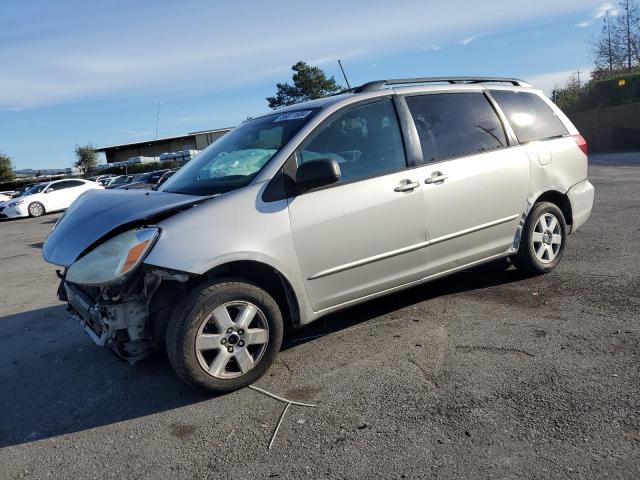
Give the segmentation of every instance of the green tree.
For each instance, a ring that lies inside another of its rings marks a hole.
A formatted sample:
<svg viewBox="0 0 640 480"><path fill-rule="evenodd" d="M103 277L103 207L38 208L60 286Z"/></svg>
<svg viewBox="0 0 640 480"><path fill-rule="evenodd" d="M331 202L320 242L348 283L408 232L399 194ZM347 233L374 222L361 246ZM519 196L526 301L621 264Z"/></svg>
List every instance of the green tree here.
<svg viewBox="0 0 640 480"><path fill-rule="evenodd" d="M7 182L13 180L15 176L14 172L11 158L7 155L0 152L0 182Z"/></svg>
<svg viewBox="0 0 640 480"><path fill-rule="evenodd" d="M91 144L88 144L84 146L77 145L75 149L76 161L74 164L75 167L80 168L85 176L91 170L97 166L98 162L98 157L95 151L95 146Z"/></svg>
<svg viewBox="0 0 640 480"><path fill-rule="evenodd" d="M275 97L266 97L270 108L274 109L322 97L339 92L342 88L333 77L327 78L323 70L318 67L314 67L307 65L304 61L300 61L292 66L293 73L293 85L286 83L278 83Z"/></svg>
<svg viewBox="0 0 640 480"><path fill-rule="evenodd" d="M576 73L570 75L564 86L556 89L556 104L563 110L568 111L572 111L577 109L579 105L585 88L581 83L577 74Z"/></svg>

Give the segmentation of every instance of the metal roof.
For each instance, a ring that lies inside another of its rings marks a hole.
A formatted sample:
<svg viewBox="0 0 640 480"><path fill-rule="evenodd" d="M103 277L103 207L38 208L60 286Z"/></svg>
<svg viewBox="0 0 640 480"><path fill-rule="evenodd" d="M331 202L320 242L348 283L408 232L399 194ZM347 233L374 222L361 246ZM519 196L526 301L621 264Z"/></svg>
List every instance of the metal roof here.
<svg viewBox="0 0 640 480"><path fill-rule="evenodd" d="M229 131L234 127L228 127L226 128L198 131L176 136L166 137L151 140L106 146L97 148L93 151L99 152L103 152L107 150L116 150L125 148L129 148L137 146L150 146L159 143L174 140L179 140L198 135L210 133L216 133Z"/></svg>

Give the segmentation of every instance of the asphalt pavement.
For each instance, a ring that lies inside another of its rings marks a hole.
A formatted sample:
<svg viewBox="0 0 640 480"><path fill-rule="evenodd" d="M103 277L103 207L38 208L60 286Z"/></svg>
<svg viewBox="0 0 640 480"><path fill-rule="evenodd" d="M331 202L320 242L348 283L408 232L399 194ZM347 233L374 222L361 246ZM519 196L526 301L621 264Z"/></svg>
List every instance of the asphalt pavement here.
<svg viewBox="0 0 640 480"><path fill-rule="evenodd" d="M66 316L64 306L56 300L56 269L41 259L41 245L59 215L0 222L0 479L12 478L253 478L640 478L640 153L592 156L589 176L596 188L596 204L587 225L571 236L561 265L549 275L528 278L504 262L487 265L340 312L289 336L275 366L255 385L275 394L317 406L290 406L270 450L269 444L285 404L249 388L217 398L194 393L174 375L164 354L157 354L132 367L97 346Z"/></svg>

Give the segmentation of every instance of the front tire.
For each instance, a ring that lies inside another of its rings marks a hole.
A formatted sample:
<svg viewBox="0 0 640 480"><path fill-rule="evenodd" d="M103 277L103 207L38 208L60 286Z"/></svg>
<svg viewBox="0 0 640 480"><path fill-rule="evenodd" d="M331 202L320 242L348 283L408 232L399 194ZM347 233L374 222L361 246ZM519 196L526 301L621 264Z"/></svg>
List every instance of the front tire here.
<svg viewBox="0 0 640 480"><path fill-rule="evenodd" d="M34 218L42 216L45 212L45 209L43 205L39 202L31 202L33 203L29 204L28 209L29 216Z"/></svg>
<svg viewBox="0 0 640 480"><path fill-rule="evenodd" d="M268 293L255 285L240 281L215 281L198 287L176 308L167 328L166 344L169 360L177 374L187 383L195 388L217 393L225 393L242 388L258 380L274 361L281 347L283 332L283 319L278 305Z"/></svg>
<svg viewBox="0 0 640 480"><path fill-rule="evenodd" d="M558 265L562 257L566 243L566 237L567 227L565 218L562 212L555 204L548 202L540 202L534 206L528 217L523 230L518 253L512 257L512 261L517 268L533 274L540 274L550 272Z"/></svg>

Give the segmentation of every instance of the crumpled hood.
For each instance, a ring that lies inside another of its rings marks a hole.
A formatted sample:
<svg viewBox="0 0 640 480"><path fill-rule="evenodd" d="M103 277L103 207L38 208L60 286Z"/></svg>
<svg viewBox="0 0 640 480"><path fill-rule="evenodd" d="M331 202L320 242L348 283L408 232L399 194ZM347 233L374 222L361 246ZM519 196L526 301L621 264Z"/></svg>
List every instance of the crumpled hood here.
<svg viewBox="0 0 640 480"><path fill-rule="evenodd" d="M83 251L113 230L127 224L145 220L174 209L184 208L210 198L205 197L141 190L90 190L81 195L67 210L45 242L42 250L44 258L47 262L69 268Z"/></svg>

